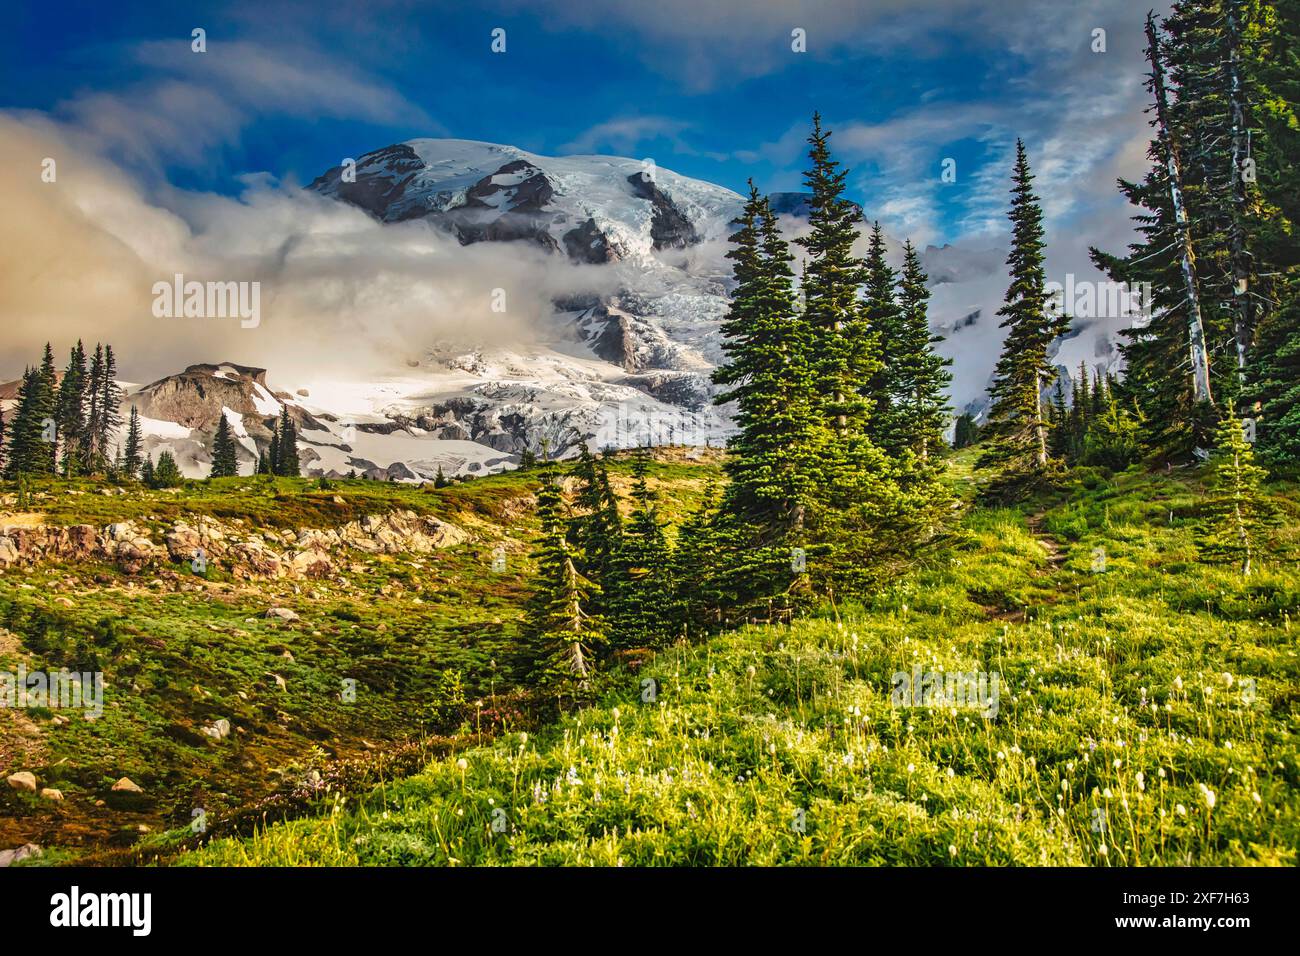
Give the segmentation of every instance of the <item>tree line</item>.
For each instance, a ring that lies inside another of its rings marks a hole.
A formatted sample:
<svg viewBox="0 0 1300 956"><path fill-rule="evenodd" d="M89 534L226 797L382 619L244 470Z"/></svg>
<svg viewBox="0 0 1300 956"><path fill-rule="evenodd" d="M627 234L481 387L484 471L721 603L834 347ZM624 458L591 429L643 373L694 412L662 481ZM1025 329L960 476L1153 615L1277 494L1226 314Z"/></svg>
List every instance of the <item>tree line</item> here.
<svg viewBox="0 0 1300 956"><path fill-rule="evenodd" d="M40 365L27 367L19 383L14 411L9 423L0 412L0 471L7 480L41 476L81 477L101 476L113 479L141 480L151 487L173 487L184 479L172 452L163 449L156 462L145 453L142 428L137 407L130 406L123 436L121 410L124 394L116 380L117 364L113 346L97 343L89 354L81 340L72 348L62 374L57 371L52 345L46 344ZM256 473L297 477L301 475L296 427L285 406L274 424L268 450L258 454ZM229 422L223 413L218 420L213 440L210 478L233 477L238 474L237 445Z"/></svg>

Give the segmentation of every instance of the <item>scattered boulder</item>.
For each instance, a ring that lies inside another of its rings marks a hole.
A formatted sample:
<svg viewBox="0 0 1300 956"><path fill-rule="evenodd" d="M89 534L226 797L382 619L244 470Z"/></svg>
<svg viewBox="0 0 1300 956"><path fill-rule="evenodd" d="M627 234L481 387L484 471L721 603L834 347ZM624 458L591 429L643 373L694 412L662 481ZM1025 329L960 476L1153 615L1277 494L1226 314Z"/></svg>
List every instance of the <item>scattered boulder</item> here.
<svg viewBox="0 0 1300 956"><path fill-rule="evenodd" d="M229 720L225 718L220 718L211 725L206 727L201 728L201 733L210 738L216 740L221 740L226 738L231 733L231 726Z"/></svg>
<svg viewBox="0 0 1300 956"><path fill-rule="evenodd" d="M112 792L143 793L143 789L136 784L128 777L124 776L117 781L111 788Z"/></svg>
<svg viewBox="0 0 1300 956"><path fill-rule="evenodd" d="M269 619L273 618L282 620L288 622L294 622L299 620L299 615L291 609L280 607L272 607L267 610L265 617Z"/></svg>
<svg viewBox="0 0 1300 956"><path fill-rule="evenodd" d="M57 802L61 802L65 799L60 789L50 788L42 788L39 795L43 799Z"/></svg>
<svg viewBox="0 0 1300 956"><path fill-rule="evenodd" d="M0 851L0 868L7 867L13 864L18 863L30 858L40 858L44 853L39 845L29 843L15 849Z"/></svg>
<svg viewBox="0 0 1300 956"><path fill-rule="evenodd" d="M12 774L7 777L7 782L11 788L18 791L34 793L37 789L36 780L35 776L30 772L26 771L21 771Z"/></svg>

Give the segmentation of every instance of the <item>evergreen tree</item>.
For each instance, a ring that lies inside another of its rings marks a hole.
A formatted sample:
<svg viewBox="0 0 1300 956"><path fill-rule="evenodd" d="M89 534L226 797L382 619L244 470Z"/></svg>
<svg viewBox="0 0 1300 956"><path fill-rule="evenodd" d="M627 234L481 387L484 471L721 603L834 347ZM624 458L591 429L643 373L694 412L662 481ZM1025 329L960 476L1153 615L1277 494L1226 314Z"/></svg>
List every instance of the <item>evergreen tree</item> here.
<svg viewBox="0 0 1300 956"><path fill-rule="evenodd" d="M170 451L165 450L160 453L159 459L152 469L153 482L151 486L155 488L167 488L179 486L183 481L183 476L180 471L173 455Z"/></svg>
<svg viewBox="0 0 1300 956"><path fill-rule="evenodd" d="M284 406L279 420L278 441L274 446L276 450L276 458L273 466L275 474L290 477L299 477L301 473L299 455L297 443L296 428L289 414L288 407Z"/></svg>
<svg viewBox="0 0 1300 956"><path fill-rule="evenodd" d="M1103 394L1103 409L1090 419L1085 439L1082 460L1085 464L1102 466L1115 470L1121 470L1137 462L1141 454L1140 436L1142 427L1140 419L1121 407L1114 394L1108 389L1100 388L1094 394Z"/></svg>
<svg viewBox="0 0 1300 956"><path fill-rule="evenodd" d="M942 437L952 411L948 404L947 391L953 377L949 370L953 361L939 355L934 349L944 338L931 334L928 316L929 291L925 274L914 246L907 240L904 249L904 261L899 280L900 325L898 345L887 360L895 366L894 387L906 427L903 433L908 447L922 463L928 462L932 453L942 446Z"/></svg>
<svg viewBox="0 0 1300 956"><path fill-rule="evenodd" d="M699 505L679 528L670 561L674 590L672 618L679 633L688 638L707 633L716 623L722 608L726 602L720 587L719 574L724 559L718 511L719 497L716 487L711 482L704 492Z"/></svg>
<svg viewBox="0 0 1300 956"><path fill-rule="evenodd" d="M1072 463L1075 459L1073 441L1071 415L1066 403L1063 383L1058 379L1051 402L1050 409L1049 452L1053 458Z"/></svg>
<svg viewBox="0 0 1300 956"><path fill-rule="evenodd" d="M434 488L437 489L447 487L450 483L450 482L445 475L441 464L439 464L434 481Z"/></svg>
<svg viewBox="0 0 1300 956"><path fill-rule="evenodd" d="M955 423L953 449L962 449L975 444L979 439L979 427L973 415L967 412L958 416Z"/></svg>
<svg viewBox="0 0 1300 956"><path fill-rule="evenodd" d="M729 387L714 399L719 404L735 402L738 432L729 443L731 453L724 466L731 480L726 509L753 527L757 540L765 541L801 531L817 489L821 452L827 442L827 430L819 416L808 329L795 308L789 249L780 234L776 215L750 182L750 195L740 220L740 228L731 238L735 292L722 329L728 362L714 372L714 382Z"/></svg>
<svg viewBox="0 0 1300 956"><path fill-rule="evenodd" d="M584 441L572 474L579 480L574 504L576 513L569 521L568 538L576 552L582 555L580 571L604 590L613 579L621 544L622 522L605 463L597 462ZM606 607L604 595L593 597L593 613L604 613Z"/></svg>
<svg viewBox="0 0 1300 956"><path fill-rule="evenodd" d="M1007 262L1012 280L999 315L1004 317L1000 327L1008 329L990 390L992 405L988 429L994 440L981 463L1004 465L1010 473L1043 472L1048 465L1047 428L1041 400L1045 379L1054 373L1047 356L1050 344L1068 329L1068 319L1050 309L1045 285L1042 216L1023 142L1017 139L1011 206L1012 246Z"/></svg>
<svg viewBox="0 0 1300 956"><path fill-rule="evenodd" d="M618 647L633 647L659 643L665 637L664 614L671 592L667 543L657 512L654 495L648 488L647 477L649 454L647 449L639 448L633 455L633 510L624 527L624 533L609 576L612 587L607 593L610 627Z"/></svg>
<svg viewBox="0 0 1300 956"><path fill-rule="evenodd" d="M280 451L279 452L280 438L279 420L272 423L272 433L268 451L264 459L262 473L274 475L279 473Z"/></svg>
<svg viewBox="0 0 1300 956"><path fill-rule="evenodd" d="M1245 28L1245 56L1257 90L1254 100L1255 129L1250 144L1259 192L1272 211L1255 238L1257 272L1273 273L1276 307L1257 317L1258 338L1248 370L1248 396L1258 420L1257 437L1261 457L1273 468L1293 473L1300 469L1300 227L1300 192L1295 185L1300 179L1300 0L1277 0L1273 4L1253 6Z"/></svg>
<svg viewBox="0 0 1300 956"><path fill-rule="evenodd" d="M98 471L105 451L101 441L103 430L104 352L102 344L97 343L91 359L87 383L88 403L86 421L86 436L83 465L91 472Z"/></svg>
<svg viewBox="0 0 1300 956"><path fill-rule="evenodd" d="M63 444L62 466L65 476L81 475L85 469L87 378L86 358L83 343L79 341L71 351L68 364L58 390L57 405L58 432Z"/></svg>
<svg viewBox="0 0 1300 956"><path fill-rule="evenodd" d="M155 468L151 456L146 455L142 464L140 477L143 484L151 488L157 487L156 483Z"/></svg>
<svg viewBox="0 0 1300 956"><path fill-rule="evenodd" d="M115 356L111 346L105 345L103 352L103 360L98 428L99 432L96 442L99 458L98 464L101 469L107 466L114 436L121 425L120 407L122 399L121 390L116 381L117 370Z"/></svg>
<svg viewBox="0 0 1300 956"><path fill-rule="evenodd" d="M46 342L39 372L42 382L42 394L47 397L44 408L45 414L41 421L45 455L49 462L38 469L41 473L57 474L59 458L59 444L58 399L59 385L54 356L51 344Z"/></svg>
<svg viewBox="0 0 1300 956"><path fill-rule="evenodd" d="M887 262L885 244L880 224L876 221L871 230L863 272L864 280L862 318L877 340L880 361L873 374L868 377L861 392L871 405L869 433L873 443L893 459L900 459L911 447L911 429L902 402L905 392L902 376L901 360L905 346L903 332L904 317L896 298L897 273Z"/></svg>
<svg viewBox="0 0 1300 956"><path fill-rule="evenodd" d="M129 414L128 426L124 449L122 471L128 479L134 480L140 471L143 445L138 409L132 404Z"/></svg>
<svg viewBox="0 0 1300 956"><path fill-rule="evenodd" d="M587 605L599 589L577 570L578 557L567 541L560 490L553 472L548 467L537 495L541 532L536 553L538 569L525 623L525 645L532 659L532 680L562 703L566 696L576 702L588 687L595 655L604 642L603 622L587 611Z"/></svg>
<svg viewBox="0 0 1300 956"><path fill-rule="evenodd" d="M862 263L852 252L862 218L861 210L843 196L848 170L842 170L829 152L830 132L822 129L819 114L814 114L812 134L808 138L812 168L803 175L809 191L809 232L795 241L808 252L801 289L804 301L804 319L808 328L816 391L826 424L833 430L836 442L827 449L825 467L830 473L850 467L856 445L866 434L870 406L862 394L863 387L880 369L879 340L864 324L857 293L862 279Z"/></svg>
<svg viewBox="0 0 1300 956"><path fill-rule="evenodd" d="M38 369L29 368L25 371L17 396L17 405L10 431L5 467L5 478L12 480L22 475L50 474L53 470L49 439L51 430L49 426L54 412L55 397L50 387L49 378Z"/></svg>
<svg viewBox="0 0 1300 956"><path fill-rule="evenodd" d="M218 421L212 447L212 463L210 477L215 478L234 477L238 475L238 466L235 442L226 416L223 412ZM134 406L132 412L134 418Z"/></svg>
<svg viewBox="0 0 1300 956"><path fill-rule="evenodd" d="M1228 562L1238 565L1243 576L1250 576L1268 528L1276 522L1275 514L1264 495L1261 486L1265 472L1254 463L1252 447L1244 439L1242 424L1229 404L1222 418L1216 436L1216 448L1210 461L1212 493L1205 510L1205 518L1199 530L1197 543L1205 560Z"/></svg>

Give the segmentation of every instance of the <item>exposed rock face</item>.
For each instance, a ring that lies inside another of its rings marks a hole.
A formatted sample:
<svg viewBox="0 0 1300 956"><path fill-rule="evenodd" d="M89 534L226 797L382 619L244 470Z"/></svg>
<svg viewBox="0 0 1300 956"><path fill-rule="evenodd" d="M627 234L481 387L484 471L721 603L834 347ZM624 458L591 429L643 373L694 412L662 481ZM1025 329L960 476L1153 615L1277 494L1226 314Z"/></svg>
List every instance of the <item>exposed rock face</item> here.
<svg viewBox="0 0 1300 956"><path fill-rule="evenodd" d="M327 426L300 405L289 393L273 392L266 384L266 370L229 363L211 364L201 363L147 385L129 397L125 404L134 406L144 418L172 422L198 432L198 436L170 441L177 451L192 453L210 462L207 452L224 408L239 416L235 423L237 460L253 463L258 452L268 449L274 427L282 409L286 407L299 433L300 451L305 463L313 453L308 446L314 433L328 433Z"/></svg>
<svg viewBox="0 0 1300 956"><path fill-rule="evenodd" d="M627 180L638 198L648 199L653 204L653 215L651 227L651 235L654 249L659 250L666 248L684 248L699 242L700 238L694 226L668 195L659 189L653 178L641 171L628 176Z"/></svg>
<svg viewBox="0 0 1300 956"><path fill-rule="evenodd" d="M597 356L630 372L635 372L647 369L670 369L682 362L675 344L654 324L611 304L601 304L587 310L576 319L576 326L580 335Z"/></svg>
<svg viewBox="0 0 1300 956"><path fill-rule="evenodd" d="M128 399L143 416L175 422L189 428L213 428L224 406L240 414L257 418L259 410L253 399L260 387L269 397L264 370L225 363L221 365L198 364L146 386ZM228 374L218 374L226 369ZM269 439L269 429L264 436Z"/></svg>
<svg viewBox="0 0 1300 956"><path fill-rule="evenodd" d="M469 534L452 524L407 510L353 520L335 529L306 529L256 533L206 517L177 522L162 535L163 544L156 543L148 530L128 521L110 525L99 531L88 525L63 528L0 525L0 567L54 560L95 558L115 561L126 573L137 574L148 566L167 561L189 563L197 574L211 566L226 567L237 577L325 579L335 573L334 551L353 550L374 553L426 553L469 541Z"/></svg>
<svg viewBox="0 0 1300 956"><path fill-rule="evenodd" d="M597 225L594 218L588 218L585 222L564 234L563 241L566 252L573 261L589 264L598 264L616 261L619 257L605 234Z"/></svg>

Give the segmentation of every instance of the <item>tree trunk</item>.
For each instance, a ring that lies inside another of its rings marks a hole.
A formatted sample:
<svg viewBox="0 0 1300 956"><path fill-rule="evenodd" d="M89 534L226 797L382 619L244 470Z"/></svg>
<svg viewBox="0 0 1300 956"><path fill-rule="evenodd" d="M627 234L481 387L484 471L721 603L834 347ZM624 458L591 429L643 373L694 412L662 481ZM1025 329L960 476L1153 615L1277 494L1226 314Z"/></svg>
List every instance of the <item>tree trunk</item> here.
<svg viewBox="0 0 1300 956"><path fill-rule="evenodd" d="M1152 77L1160 139L1164 145L1167 176L1181 251L1181 269L1187 298L1189 343L1193 382L1193 395L1196 402L1212 402L1208 365L1208 354L1197 286L1195 259L1189 224L1182 196L1181 181L1181 168L1177 146L1167 118L1167 97L1164 82L1164 74L1153 16L1148 14L1146 29L1148 44L1147 54L1153 69Z"/></svg>

